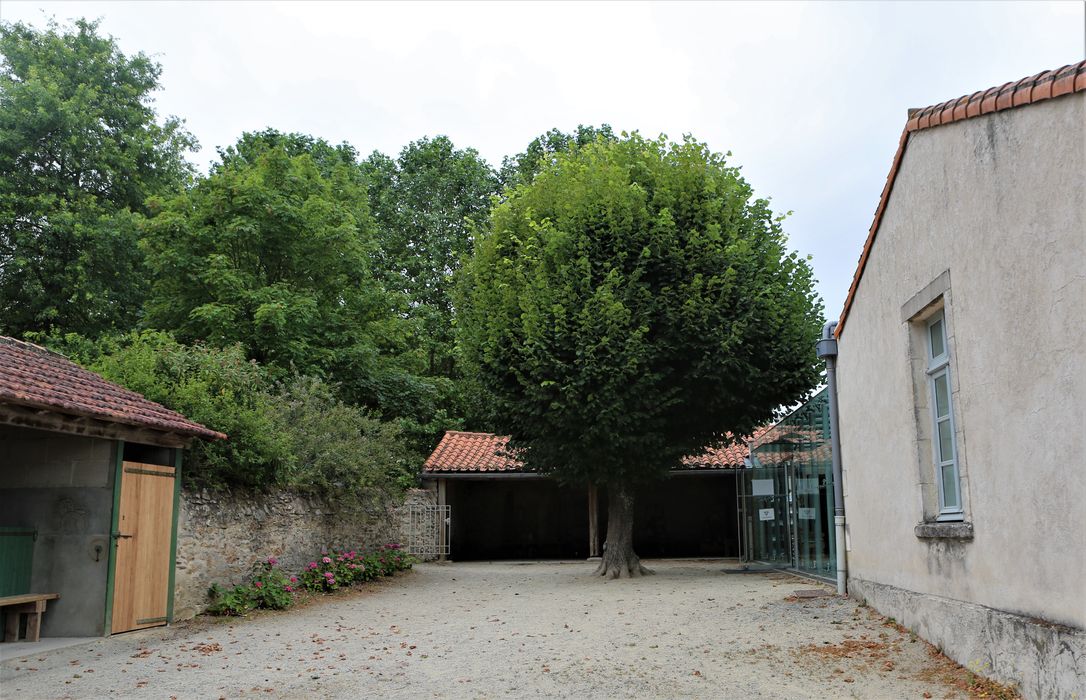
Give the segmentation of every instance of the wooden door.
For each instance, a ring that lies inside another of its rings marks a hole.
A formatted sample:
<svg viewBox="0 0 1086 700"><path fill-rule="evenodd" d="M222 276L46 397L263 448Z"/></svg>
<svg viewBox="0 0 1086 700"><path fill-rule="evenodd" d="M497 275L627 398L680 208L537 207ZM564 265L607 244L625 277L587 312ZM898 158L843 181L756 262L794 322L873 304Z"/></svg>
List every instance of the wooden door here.
<svg viewBox="0 0 1086 700"><path fill-rule="evenodd" d="M111 633L116 633L167 624L167 615L174 495L175 468L171 467L124 461L122 466L121 489L117 531L114 535L117 543Z"/></svg>

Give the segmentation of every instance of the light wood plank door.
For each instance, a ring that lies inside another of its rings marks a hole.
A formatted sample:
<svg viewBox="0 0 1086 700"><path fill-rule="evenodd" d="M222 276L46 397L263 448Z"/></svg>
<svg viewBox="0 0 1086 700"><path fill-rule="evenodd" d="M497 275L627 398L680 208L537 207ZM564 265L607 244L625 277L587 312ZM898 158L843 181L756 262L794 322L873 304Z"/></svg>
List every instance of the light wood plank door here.
<svg viewBox="0 0 1086 700"><path fill-rule="evenodd" d="M167 624L167 614L174 494L175 469L171 467L124 461L122 465L121 489L118 522L115 579L112 615L112 634Z"/></svg>

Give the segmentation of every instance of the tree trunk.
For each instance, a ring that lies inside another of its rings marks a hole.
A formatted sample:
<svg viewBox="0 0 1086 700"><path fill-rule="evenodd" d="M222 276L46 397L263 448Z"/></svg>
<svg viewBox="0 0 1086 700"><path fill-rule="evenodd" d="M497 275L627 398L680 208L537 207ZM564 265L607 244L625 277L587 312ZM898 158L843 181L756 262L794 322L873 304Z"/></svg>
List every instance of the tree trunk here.
<svg viewBox="0 0 1086 700"><path fill-rule="evenodd" d="M606 540L601 562L594 574L611 578L628 578L651 574L650 570L641 565L640 560L634 551L632 539L634 498L630 489L624 484L608 484L608 516Z"/></svg>

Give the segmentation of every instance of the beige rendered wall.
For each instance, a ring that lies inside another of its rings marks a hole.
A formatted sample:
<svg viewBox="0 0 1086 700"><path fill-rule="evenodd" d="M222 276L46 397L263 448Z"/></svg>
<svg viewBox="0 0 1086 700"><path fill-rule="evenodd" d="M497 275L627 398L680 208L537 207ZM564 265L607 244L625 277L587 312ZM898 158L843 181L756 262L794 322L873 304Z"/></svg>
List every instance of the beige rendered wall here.
<svg viewBox="0 0 1086 700"><path fill-rule="evenodd" d="M913 133L839 345L839 402L849 541L849 576L910 591L971 603L1082 629L1086 626L1086 220L1086 92ZM902 320L903 305L949 269L947 312L956 425L966 520L976 528L973 541L919 539L913 529L924 517L924 492L933 493L926 385L915 385L917 345L908 322Z"/></svg>

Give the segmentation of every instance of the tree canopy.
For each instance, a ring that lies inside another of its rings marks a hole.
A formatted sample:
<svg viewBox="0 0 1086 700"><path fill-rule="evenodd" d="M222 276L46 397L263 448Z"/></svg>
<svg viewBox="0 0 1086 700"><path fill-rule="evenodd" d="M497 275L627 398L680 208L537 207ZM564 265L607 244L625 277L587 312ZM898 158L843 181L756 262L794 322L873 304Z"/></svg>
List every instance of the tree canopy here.
<svg viewBox="0 0 1086 700"><path fill-rule="evenodd" d="M573 133L563 132L557 128L553 128L533 139L522 153L504 157L499 173L499 180L504 188L513 188L520 184L527 184L559 153L591 143L599 139L612 140L616 138L611 126L604 124L599 127L579 125Z"/></svg>
<svg viewBox="0 0 1086 700"><path fill-rule="evenodd" d="M821 308L806 261L787 251L781 221L723 156L688 138L680 144L633 135L599 140L555 154L529 184L520 184L492 213L490 230L476 242L475 255L465 272L458 320L464 358L491 399L493 427L510 434L529 465L569 481L607 485L611 520L628 510L631 486L660 477L686 457L727 440L726 432L743 436L772 418L775 407L795 401L817 384L819 373L813 347L821 326ZM620 541L633 525L631 520L608 525L608 552L603 574L637 574L636 555Z"/></svg>
<svg viewBox="0 0 1086 700"><path fill-rule="evenodd" d="M97 23L79 19L70 32L52 23L43 32L22 24L0 25L0 230L0 332L17 335L27 331L75 331L95 335L110 329L128 329L138 320L146 287L138 245L138 220L148 196L173 191L187 181L193 172L183 157L196 143L175 117L158 122L151 95L159 86L160 66L143 54L124 56L112 37L99 36Z"/></svg>
<svg viewBox="0 0 1086 700"><path fill-rule="evenodd" d="M449 375L454 372L452 281L464 258L470 254L473 230L485 224L497 186L496 174L474 149L457 149L446 136L424 138L408 144L395 159L379 153L372 154L364 164L368 176L370 201L378 231L377 269L387 287L401 292L410 302L409 315L418 321L419 343L427 373Z"/></svg>
<svg viewBox="0 0 1086 700"><path fill-rule="evenodd" d="M292 156L283 140L246 138L208 176L191 189L171 199L152 201L144 244L153 280L147 308L148 325L173 331L182 342L205 341L221 347L239 342L253 360L287 369L330 376L343 383L354 399L372 405L382 405L382 390L395 391L388 374L396 372L386 361L405 346L405 323L396 310L401 305L383 290L370 268L375 242L362 179L352 162L321 163L303 148Z"/></svg>

